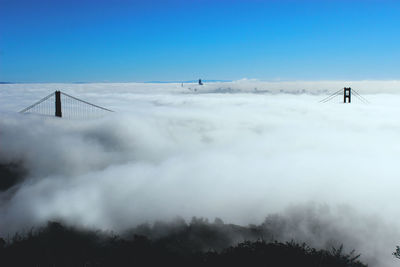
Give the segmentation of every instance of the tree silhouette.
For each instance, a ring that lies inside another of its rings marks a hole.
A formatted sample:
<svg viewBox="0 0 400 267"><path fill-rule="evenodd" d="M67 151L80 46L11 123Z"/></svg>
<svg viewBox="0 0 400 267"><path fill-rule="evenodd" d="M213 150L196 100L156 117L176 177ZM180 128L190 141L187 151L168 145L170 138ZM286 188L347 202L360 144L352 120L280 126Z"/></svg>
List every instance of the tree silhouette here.
<svg viewBox="0 0 400 267"><path fill-rule="evenodd" d="M395 252L391 253L397 258L400 259L400 247L398 246L396 246L396 248Z"/></svg>
<svg viewBox="0 0 400 267"><path fill-rule="evenodd" d="M159 222L152 227L148 225L146 230L148 235L133 234L129 233L123 237L107 232L84 230L66 226L57 222L49 222L46 227L31 230L26 233L17 233L8 242L0 238L0 266L94 266L98 267L109 266L162 266L166 265L179 266L197 266L201 267L212 266L273 266L288 267L297 266L320 267L364 267L368 266L359 261L359 255L354 255L355 252L343 253L343 246L329 250L317 250L306 245L293 242L267 242L261 239L253 241L244 241L237 244L223 248L223 244L230 242L229 235L234 231L250 231L249 228L225 224L220 220L210 224L207 220L193 218L191 223L187 224L181 221L176 227L171 229L172 225ZM168 227L171 228L165 233L156 232ZM147 236L158 236L158 238L151 238Z"/></svg>

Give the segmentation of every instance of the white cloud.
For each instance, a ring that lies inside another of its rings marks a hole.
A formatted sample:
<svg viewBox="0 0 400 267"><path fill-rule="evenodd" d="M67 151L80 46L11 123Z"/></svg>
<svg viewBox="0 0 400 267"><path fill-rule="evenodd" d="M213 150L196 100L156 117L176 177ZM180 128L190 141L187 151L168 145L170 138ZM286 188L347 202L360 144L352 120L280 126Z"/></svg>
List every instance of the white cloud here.
<svg viewBox="0 0 400 267"><path fill-rule="evenodd" d="M381 245L379 250L368 249L359 242L353 242L360 253L378 251L377 257L382 265L390 254L399 235L394 222L398 221L398 191L400 171L397 160L400 151L398 117L400 110L400 95L387 93L394 92L397 81L380 83L386 94L372 94L380 91L374 89L377 82L353 82L350 86L366 84L364 88L369 94L363 95L373 103L369 105L356 104L346 105L317 103L324 95L302 94L193 94L176 84L60 84L0 85L2 114L0 121L0 162L22 161L30 172L30 178L6 200L4 192L0 209L0 234L37 224L53 218L61 218L72 223L119 230L143 222L182 216L188 219L192 216L221 217L224 221L241 224L260 223L268 213L280 212L290 205L309 202L324 203L331 206L349 205L358 213L381 217L376 227L386 227L370 231L385 232L380 240L371 240ZM11 110L21 109L55 89L59 89L73 95L118 111L104 119L83 121L50 119L12 114ZM242 82L236 83L212 84L216 89L230 86L249 93L255 83L262 89L277 86L274 90L289 87L294 90L306 87L307 91L325 90L324 82L299 84L283 83ZM367 231L365 223L352 218L350 223L339 211L334 219L336 224L357 237ZM343 87L335 82L326 82L326 88ZM389 255L382 255L386 250Z"/></svg>

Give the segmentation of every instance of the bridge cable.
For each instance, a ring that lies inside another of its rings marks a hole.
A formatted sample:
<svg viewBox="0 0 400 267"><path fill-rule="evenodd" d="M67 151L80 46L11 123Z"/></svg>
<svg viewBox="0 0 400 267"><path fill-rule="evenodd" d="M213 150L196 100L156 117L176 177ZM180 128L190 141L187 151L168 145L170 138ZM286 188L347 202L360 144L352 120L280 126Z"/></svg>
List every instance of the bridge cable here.
<svg viewBox="0 0 400 267"><path fill-rule="evenodd" d="M327 97L319 101L321 103L325 103L331 100L335 97L338 96L343 89L339 89L339 90Z"/></svg>
<svg viewBox="0 0 400 267"><path fill-rule="evenodd" d="M37 106L51 97L55 95L55 93L52 93L47 96L43 98L37 102L26 108L20 111L19 112L19 113L23 113Z"/></svg>
<svg viewBox="0 0 400 267"><path fill-rule="evenodd" d="M88 102L77 98L67 94L63 92L61 92L61 94L71 98L78 101L86 104L90 106L98 108L106 111L113 112L115 112L109 109L107 109L102 107Z"/></svg>

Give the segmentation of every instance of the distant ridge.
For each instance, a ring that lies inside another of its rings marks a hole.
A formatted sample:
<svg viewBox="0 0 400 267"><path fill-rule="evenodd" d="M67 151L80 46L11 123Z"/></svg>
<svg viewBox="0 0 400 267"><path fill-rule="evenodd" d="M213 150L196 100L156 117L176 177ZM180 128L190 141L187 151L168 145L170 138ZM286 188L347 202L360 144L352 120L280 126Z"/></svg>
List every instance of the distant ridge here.
<svg viewBox="0 0 400 267"><path fill-rule="evenodd" d="M175 83L198 83L198 80L190 80L186 81L153 81L135 82L136 81L125 82L78 82L80 81L76 82L0 82L0 84L40 84L51 83L70 84L84 84L103 83L158 83L162 84ZM209 82L232 82L232 80L201 80L206 83Z"/></svg>
<svg viewBox="0 0 400 267"><path fill-rule="evenodd" d="M186 81L148 81L142 83L198 83L198 80L190 80ZM206 83L209 82L232 82L232 80L203 80L202 78L202 81Z"/></svg>

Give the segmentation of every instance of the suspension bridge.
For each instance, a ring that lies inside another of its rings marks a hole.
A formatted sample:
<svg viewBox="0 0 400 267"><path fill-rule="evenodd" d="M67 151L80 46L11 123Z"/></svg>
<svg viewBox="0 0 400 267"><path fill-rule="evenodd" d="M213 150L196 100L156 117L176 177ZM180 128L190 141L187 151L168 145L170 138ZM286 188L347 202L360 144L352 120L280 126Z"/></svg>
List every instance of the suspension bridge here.
<svg viewBox="0 0 400 267"><path fill-rule="evenodd" d="M44 116L53 116L61 118L76 119L87 119L103 117L108 113L113 112L112 110L93 104L70 95L59 91L55 91L37 102L19 112L25 114L36 114Z"/></svg>
<svg viewBox="0 0 400 267"><path fill-rule="evenodd" d="M369 101L362 96L355 90L349 87L343 87L345 88L339 90L325 98L319 101L321 103L333 102L340 103L345 103L360 102L364 104L366 104L370 103Z"/></svg>

